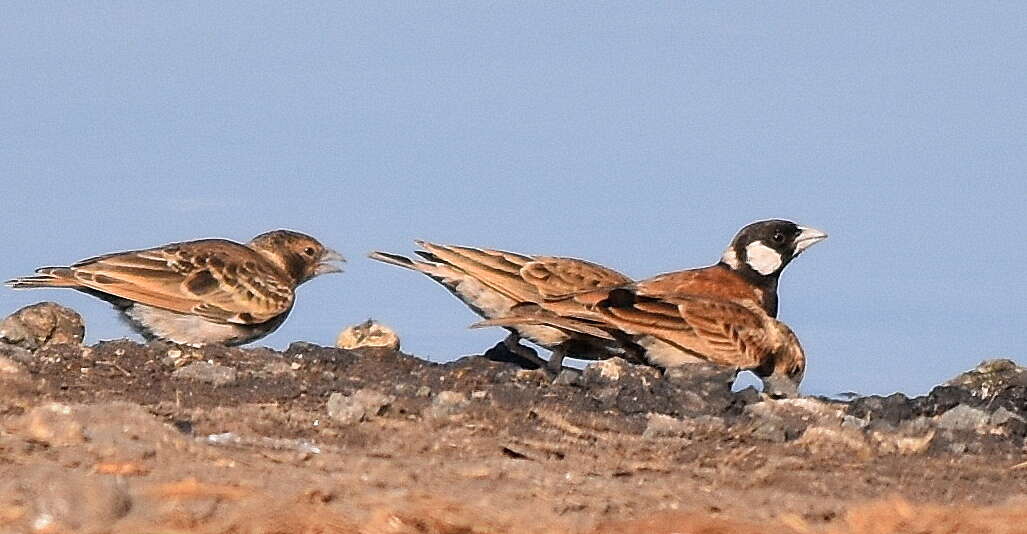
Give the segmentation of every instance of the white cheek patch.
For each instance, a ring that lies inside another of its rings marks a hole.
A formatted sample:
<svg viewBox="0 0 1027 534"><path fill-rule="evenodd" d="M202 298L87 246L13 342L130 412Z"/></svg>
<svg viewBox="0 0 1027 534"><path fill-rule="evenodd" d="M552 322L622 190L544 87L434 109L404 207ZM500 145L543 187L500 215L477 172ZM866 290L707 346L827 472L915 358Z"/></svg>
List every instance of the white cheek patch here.
<svg viewBox="0 0 1027 534"><path fill-rule="evenodd" d="M779 269L782 264L782 259L779 253L771 248L763 244L763 242L758 240L751 243L746 247L747 261L749 266L762 275L768 275L773 273Z"/></svg>
<svg viewBox="0 0 1027 534"><path fill-rule="evenodd" d="M737 256L733 246L729 246L724 252L721 259L722 261L736 271L740 267L740 263Z"/></svg>

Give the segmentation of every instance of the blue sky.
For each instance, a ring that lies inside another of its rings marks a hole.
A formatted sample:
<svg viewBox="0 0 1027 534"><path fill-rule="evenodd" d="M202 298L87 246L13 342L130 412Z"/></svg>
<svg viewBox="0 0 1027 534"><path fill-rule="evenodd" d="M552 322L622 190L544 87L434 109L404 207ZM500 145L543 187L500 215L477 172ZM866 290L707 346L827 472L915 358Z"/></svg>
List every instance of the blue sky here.
<svg viewBox="0 0 1027 534"><path fill-rule="evenodd" d="M1027 364L1027 214L1027 7L1020 3L649 3L457 2L438 5L411 2L337 3L121 3L26 2L6 5L0 23L0 177L5 228L0 245L0 278L101 253L214 235L241 240L280 226L308 232L352 258L345 273L304 285L290 321L262 343L281 348L296 339L330 344L341 327L373 316L397 328L407 351L438 361L483 350L502 337L502 330L467 331L475 316L431 280L363 258L372 249L409 252L414 238L592 259L637 277L712 263L739 226L773 216L824 229L832 236L789 266L781 281L781 317L801 336L809 359L806 392L918 393L987 357L1010 357ZM45 298L73 306L86 316L89 341L130 335L106 304L71 291L1 291L2 313Z"/></svg>

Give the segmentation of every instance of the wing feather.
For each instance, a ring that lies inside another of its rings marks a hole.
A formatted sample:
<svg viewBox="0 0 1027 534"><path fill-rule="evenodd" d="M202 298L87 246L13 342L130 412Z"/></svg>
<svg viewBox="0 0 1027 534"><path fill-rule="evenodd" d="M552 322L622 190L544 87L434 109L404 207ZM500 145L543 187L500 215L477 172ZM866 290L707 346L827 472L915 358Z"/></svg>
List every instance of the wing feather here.
<svg viewBox="0 0 1027 534"><path fill-rule="evenodd" d="M503 251L437 244L419 241L416 243L427 250L439 261L461 271L500 294L517 302L532 301L537 300L537 291L520 277L520 269L527 263L531 261L530 257Z"/></svg>
<svg viewBox="0 0 1027 534"><path fill-rule="evenodd" d="M753 302L741 303L701 297L683 296L678 298L668 299L671 303L677 304L682 318L692 328L696 335L708 349L702 353L714 361L728 363L744 368L758 367L775 349L774 342L768 334L767 321L774 321Z"/></svg>
<svg viewBox="0 0 1027 534"><path fill-rule="evenodd" d="M624 285L632 282L628 277L616 271L587 261L568 258L540 256L522 266L519 273L522 279L534 286L543 299L554 300L570 298L579 293Z"/></svg>
<svg viewBox="0 0 1027 534"><path fill-rule="evenodd" d="M291 308L294 296L293 289L285 274L247 247L225 240L203 240L150 249L111 254L80 261L68 269L76 282L84 287L151 306L187 314L196 314L215 322L243 324L261 324Z"/></svg>

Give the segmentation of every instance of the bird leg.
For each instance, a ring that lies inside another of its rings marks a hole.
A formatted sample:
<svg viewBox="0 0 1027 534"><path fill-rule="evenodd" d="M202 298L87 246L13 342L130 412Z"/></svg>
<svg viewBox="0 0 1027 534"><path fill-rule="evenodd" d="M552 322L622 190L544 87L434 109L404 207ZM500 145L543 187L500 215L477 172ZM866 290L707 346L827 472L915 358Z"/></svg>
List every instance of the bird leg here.
<svg viewBox="0 0 1027 534"><path fill-rule="evenodd" d="M646 365L650 363L645 356L645 350L632 339L630 335L619 331L610 332L619 344L624 353L623 358L632 363Z"/></svg>
<svg viewBox="0 0 1027 534"><path fill-rule="evenodd" d="M525 369L532 369L545 368L547 362L543 359L532 349L519 343L521 338L515 333L511 333L493 349L486 353L486 357L492 360L513 363ZM489 355L494 351L500 351L505 348L506 355L499 354Z"/></svg>
<svg viewBox="0 0 1027 534"><path fill-rule="evenodd" d="M553 350L546 364L545 369L550 377L555 379L560 374L563 369L563 361L568 352L567 348L563 343L555 348Z"/></svg>

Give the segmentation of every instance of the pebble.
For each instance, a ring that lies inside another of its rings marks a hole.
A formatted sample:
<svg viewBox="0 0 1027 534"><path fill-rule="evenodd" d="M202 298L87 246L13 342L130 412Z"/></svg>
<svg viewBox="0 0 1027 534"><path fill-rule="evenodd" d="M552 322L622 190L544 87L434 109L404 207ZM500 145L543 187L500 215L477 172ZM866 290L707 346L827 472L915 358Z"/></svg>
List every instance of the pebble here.
<svg viewBox="0 0 1027 534"><path fill-rule="evenodd" d="M367 389L361 389L348 396L338 392L332 393L327 402L326 406L329 417L343 424L353 424L369 420L382 415L389 405L395 401L395 396L387 395L375 390Z"/></svg>
<svg viewBox="0 0 1027 534"><path fill-rule="evenodd" d="M236 382L238 373L235 368L204 361L200 361L191 363L174 371L171 375L175 378L191 380L210 384L216 387L229 385Z"/></svg>
<svg viewBox="0 0 1027 534"><path fill-rule="evenodd" d="M563 369L557 376L552 383L556 385L572 386L577 384L580 377L581 373L577 371L569 369Z"/></svg>
<svg viewBox="0 0 1027 534"><path fill-rule="evenodd" d="M957 430L976 431L985 427L989 424L991 418L988 413L982 410L963 405L959 405L947 411L936 418L936 423L938 427L950 430Z"/></svg>
<svg viewBox="0 0 1027 534"><path fill-rule="evenodd" d="M438 393L432 401L432 403L427 410L429 416L438 418L451 416L464 410L469 403L467 396L463 393L446 390Z"/></svg>
<svg viewBox="0 0 1027 534"><path fill-rule="evenodd" d="M694 429L694 425L689 421L679 419L661 414L649 413L646 428L642 435L643 439L652 439L662 437L677 437L689 435Z"/></svg>
<svg viewBox="0 0 1027 534"><path fill-rule="evenodd" d="M52 302L42 302L21 308L0 322L0 342L17 346L30 351L34 351L55 345L64 344L81 345L86 330L82 318L76 311Z"/></svg>

